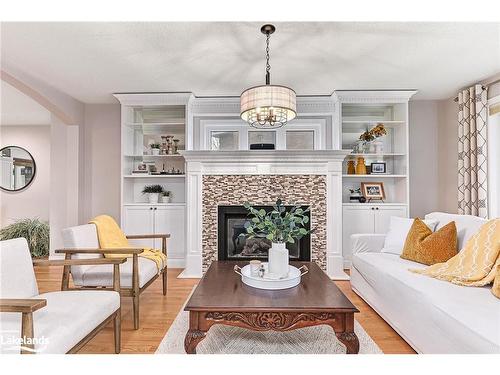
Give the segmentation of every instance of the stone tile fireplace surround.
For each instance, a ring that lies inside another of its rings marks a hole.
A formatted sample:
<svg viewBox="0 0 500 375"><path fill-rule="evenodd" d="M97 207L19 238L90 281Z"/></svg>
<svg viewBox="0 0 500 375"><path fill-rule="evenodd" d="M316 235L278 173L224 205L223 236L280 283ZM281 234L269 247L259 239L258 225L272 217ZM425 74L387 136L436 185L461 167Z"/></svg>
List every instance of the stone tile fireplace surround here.
<svg viewBox="0 0 500 375"><path fill-rule="evenodd" d="M203 272L205 272L212 261L217 260L217 234L218 206L234 205L241 206L247 201L253 205L260 205L265 206L274 204L279 197L285 205L292 205L297 204L311 207L311 227L317 229L311 235L311 260L315 262L326 271L326 175L205 175L202 179L202 259Z"/></svg>
<svg viewBox="0 0 500 375"><path fill-rule="evenodd" d="M344 151L317 150L311 151L273 151L183 151L186 160L187 208L187 244L186 267L180 277L201 277L211 263L217 259L217 206L222 205L241 205L246 201L256 205L271 205L280 197L286 204L298 204L311 206L311 226L317 230L311 236L311 260L316 262L332 279L349 279L343 270L342 243L342 162L348 152Z"/></svg>

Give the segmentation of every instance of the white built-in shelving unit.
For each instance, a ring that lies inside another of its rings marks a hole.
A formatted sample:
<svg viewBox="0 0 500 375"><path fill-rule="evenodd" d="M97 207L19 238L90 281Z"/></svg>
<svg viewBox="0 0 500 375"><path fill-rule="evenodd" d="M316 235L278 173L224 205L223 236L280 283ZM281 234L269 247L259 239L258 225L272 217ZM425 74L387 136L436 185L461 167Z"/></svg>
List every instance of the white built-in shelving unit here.
<svg viewBox="0 0 500 375"><path fill-rule="evenodd" d="M185 161L181 154L153 155L149 144L154 143L163 143L162 136L172 135L178 142L179 151L186 149L186 110L191 94L177 93L169 94L163 93L153 94L116 94L115 96L121 103L121 151L122 158L121 167L121 226L127 234L143 234L168 233L172 236L168 242L168 262L170 267L180 267L184 266L185 250L185 214L186 208ZM149 204L147 196L141 193L145 186L158 184L172 192L171 203L163 203ZM140 164L154 165L158 172L164 171L172 173L172 168L177 174L134 173ZM136 241L140 245L149 247L160 248L159 239L152 240Z"/></svg>
<svg viewBox="0 0 500 375"><path fill-rule="evenodd" d="M379 124L383 124L388 134L378 140L382 142L382 151L378 153L351 153L345 160L343 166L342 184L343 218L343 252L346 266L350 266L350 235L356 233L387 233L391 216L398 216L407 217L409 213L409 132L408 102L411 96L415 94L414 90L382 90L378 91L335 91L334 96L336 103L335 123L340 127L340 148L352 151L361 134ZM383 182L386 197L384 201L373 201L369 203L351 203L349 189L359 188L362 182ZM363 175L347 174L347 161L352 160L357 161L358 157L363 157L367 166L375 162L381 162L386 163L386 174L369 174Z"/></svg>

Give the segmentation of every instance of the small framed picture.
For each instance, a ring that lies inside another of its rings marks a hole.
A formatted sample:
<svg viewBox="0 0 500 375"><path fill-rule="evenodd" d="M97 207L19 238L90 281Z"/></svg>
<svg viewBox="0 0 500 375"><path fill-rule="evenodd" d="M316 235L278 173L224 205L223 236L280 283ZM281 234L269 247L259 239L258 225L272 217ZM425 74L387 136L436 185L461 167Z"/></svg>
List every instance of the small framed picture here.
<svg viewBox="0 0 500 375"><path fill-rule="evenodd" d="M371 174L385 174L386 172L386 163L384 162L373 162L375 163L371 163Z"/></svg>
<svg viewBox="0 0 500 375"><path fill-rule="evenodd" d="M382 200L382 202L385 198L385 195L384 186L382 182L362 182L361 185L361 190L363 195L367 200L368 202L372 200Z"/></svg>

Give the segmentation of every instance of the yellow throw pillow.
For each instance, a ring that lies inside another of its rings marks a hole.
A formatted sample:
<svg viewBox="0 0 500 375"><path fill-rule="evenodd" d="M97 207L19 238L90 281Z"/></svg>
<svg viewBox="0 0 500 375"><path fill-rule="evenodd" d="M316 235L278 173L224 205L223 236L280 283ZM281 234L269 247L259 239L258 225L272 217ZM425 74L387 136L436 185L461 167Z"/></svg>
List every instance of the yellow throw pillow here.
<svg viewBox="0 0 500 375"><path fill-rule="evenodd" d="M497 268L496 275L493 283L492 292L497 298L500 298L500 264Z"/></svg>
<svg viewBox="0 0 500 375"><path fill-rule="evenodd" d="M457 254L457 232L454 220L434 233L421 219L416 218L407 236L401 256L401 258L428 265L432 265L438 263L445 262Z"/></svg>

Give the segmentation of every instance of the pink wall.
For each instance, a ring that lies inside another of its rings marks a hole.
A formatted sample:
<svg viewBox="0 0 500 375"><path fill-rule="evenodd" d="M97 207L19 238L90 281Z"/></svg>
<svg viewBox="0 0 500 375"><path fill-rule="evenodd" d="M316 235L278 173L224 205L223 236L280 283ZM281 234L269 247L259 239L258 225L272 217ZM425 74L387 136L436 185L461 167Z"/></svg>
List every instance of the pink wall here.
<svg viewBox="0 0 500 375"><path fill-rule="evenodd" d="M30 126L20 125L10 126L2 125L0 128L0 147L11 145L19 146L24 148L30 152L35 160L36 166L36 173L33 182L24 190L17 192L10 192L0 191L0 227L10 224L16 219L31 218L37 217L45 221L49 221L50 195L50 150L51 146L50 137L50 125L38 125Z"/></svg>

